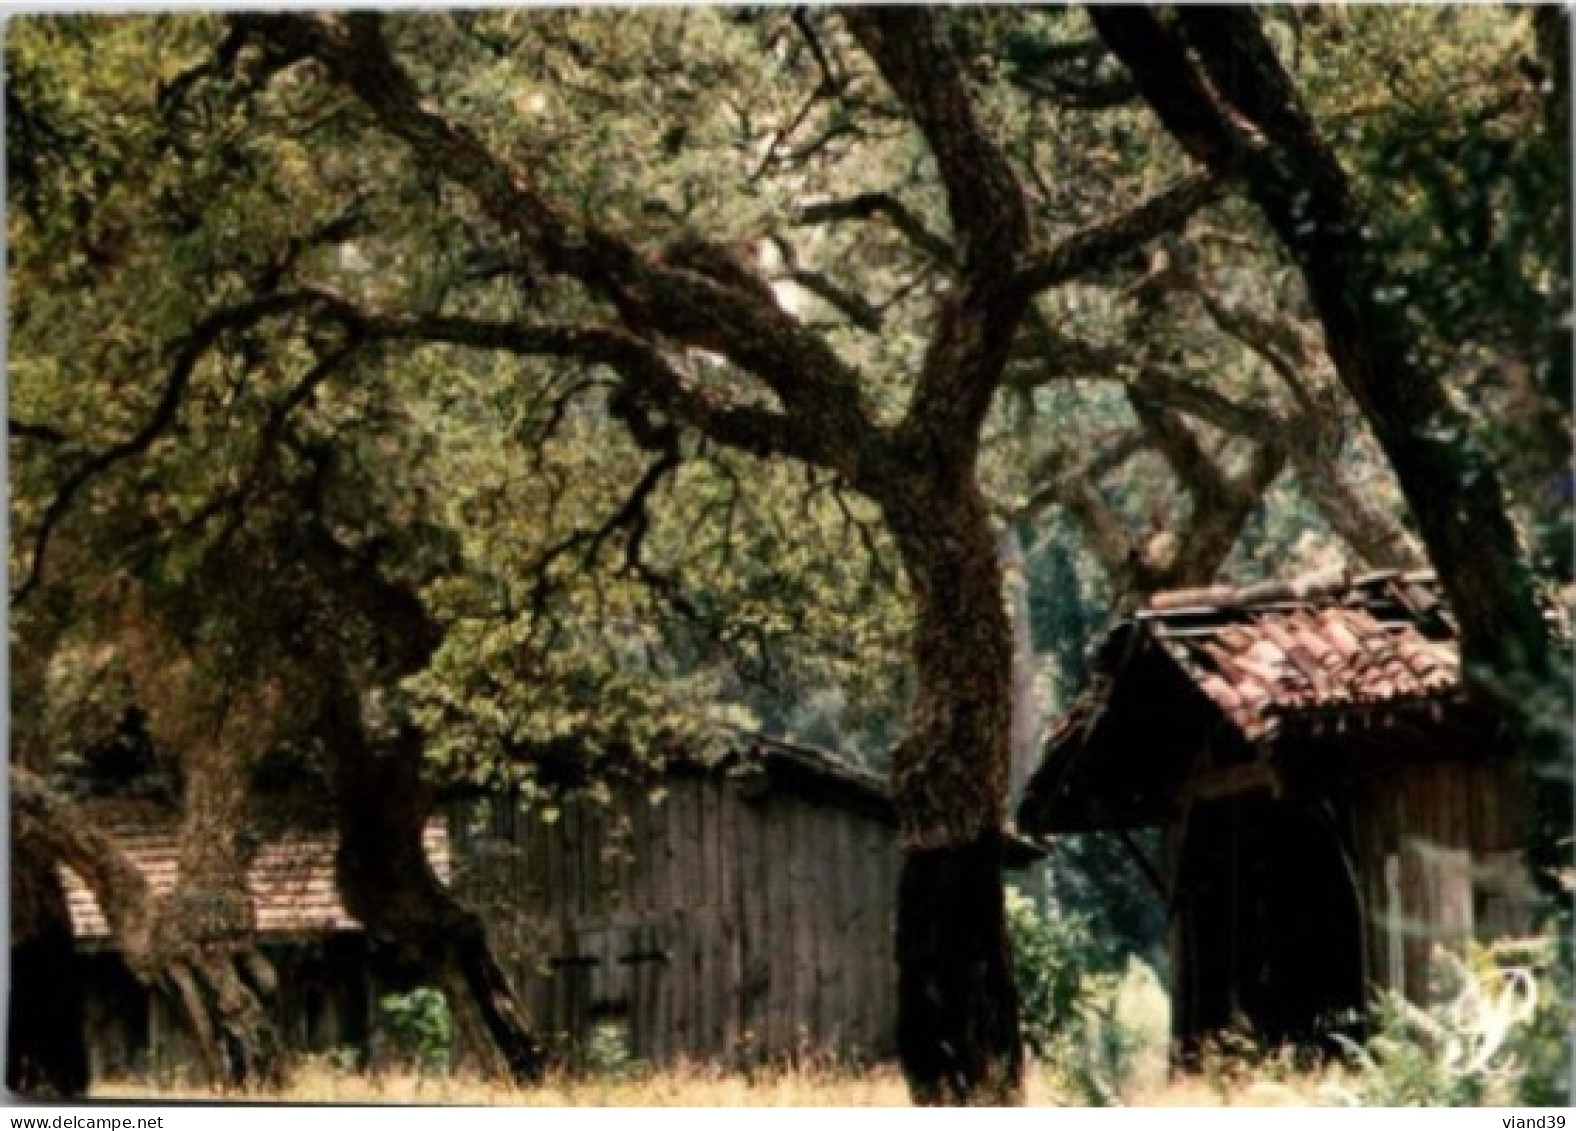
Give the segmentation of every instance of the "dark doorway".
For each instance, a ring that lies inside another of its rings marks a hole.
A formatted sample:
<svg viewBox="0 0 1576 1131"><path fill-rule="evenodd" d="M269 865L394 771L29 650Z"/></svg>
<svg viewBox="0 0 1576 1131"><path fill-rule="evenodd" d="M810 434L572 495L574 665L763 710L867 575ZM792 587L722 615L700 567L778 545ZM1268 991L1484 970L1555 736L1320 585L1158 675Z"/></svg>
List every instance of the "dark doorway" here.
<svg viewBox="0 0 1576 1131"><path fill-rule="evenodd" d="M1181 863L1173 938L1176 965L1175 1032L1185 1053L1195 1051L1206 1034L1228 1028L1245 1029L1266 1045L1324 1043L1332 1032L1351 1031L1364 999L1363 938L1360 904L1340 839L1332 825L1311 805L1256 796L1196 806L1190 816Z"/></svg>

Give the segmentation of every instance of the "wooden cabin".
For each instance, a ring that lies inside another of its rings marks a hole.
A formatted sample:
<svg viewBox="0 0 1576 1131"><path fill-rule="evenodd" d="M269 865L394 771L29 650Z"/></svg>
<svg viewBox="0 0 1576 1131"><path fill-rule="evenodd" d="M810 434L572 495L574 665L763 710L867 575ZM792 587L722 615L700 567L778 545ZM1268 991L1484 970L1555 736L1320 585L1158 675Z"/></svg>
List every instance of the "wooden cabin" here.
<svg viewBox="0 0 1576 1131"><path fill-rule="evenodd" d="M341 905L334 882L335 835L321 828L282 827L265 836L248 866L248 886L255 910L259 945L280 978L276 1022L286 1047L304 1054L347 1049L364 1056L376 1029L379 990L368 969L362 926ZM72 871L62 868L81 977L92 1078L180 1079L197 1061L183 1022L168 1002L136 981L120 954L95 897ZM82 803L97 826L113 837L160 895L173 889L178 871L178 817L167 808L148 802L99 800ZM438 877L448 880L451 869L447 822L439 818L426 829L425 847Z"/></svg>
<svg viewBox="0 0 1576 1131"><path fill-rule="evenodd" d="M552 823L505 797L484 798L454 830L457 888L481 911L495 947L540 1026L576 1059L598 1038L642 1061L663 1065L680 1059L738 1064L816 1054L866 1061L893 1055L896 1011L895 914L900 859L892 801L884 779L816 749L756 737L711 765L675 760L658 783L617 785L610 802L571 802ZM1008 865L1025 868L1041 854L1027 842L1013 841Z"/></svg>
<svg viewBox="0 0 1576 1131"><path fill-rule="evenodd" d="M1525 840L1525 793L1501 726L1463 694L1456 626L1433 574L1388 572L1361 577L1164 593L1110 632L1095 657L1091 685L1052 729L1018 815L1021 828L1040 835L1113 830L1137 853L1131 830L1163 829L1162 858L1139 860L1168 909L1175 1037L1184 1053L1212 1030L1246 1025L1267 1041L1306 1040L1363 1013L1374 987L1395 988L1417 1001L1426 998L1432 947L1528 930L1534 902L1519 856Z"/></svg>
<svg viewBox="0 0 1576 1131"><path fill-rule="evenodd" d="M513 796L475 793L452 798L428 832L428 852L439 875L482 915L495 950L550 1048L579 1066L611 1053L662 1065L681 1059L736 1064L811 1054L875 1060L893 1053L896 1002L895 905L900 858L892 802L883 779L820 750L752 738L716 762L676 759L650 781L615 783L607 799L564 802L551 820ZM249 871L261 944L280 974L280 1030L293 1050L364 1052L376 1040L378 988L369 975L361 926L344 911L334 890L332 832L289 829L264 837ZM75 934L84 967L94 1076L167 1075L192 1060L184 1037L165 1007L133 981L88 890L66 871ZM177 859L174 815L144 804L97 802L99 818L160 891L173 886ZM1025 842L1013 842L1012 864L1025 867L1040 854Z"/></svg>

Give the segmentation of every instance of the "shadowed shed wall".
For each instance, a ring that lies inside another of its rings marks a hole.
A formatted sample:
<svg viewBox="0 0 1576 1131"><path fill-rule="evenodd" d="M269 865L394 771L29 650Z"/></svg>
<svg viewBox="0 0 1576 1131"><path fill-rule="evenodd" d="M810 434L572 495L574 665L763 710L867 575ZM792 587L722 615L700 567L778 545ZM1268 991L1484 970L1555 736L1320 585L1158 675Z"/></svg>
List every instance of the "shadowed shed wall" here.
<svg viewBox="0 0 1576 1131"><path fill-rule="evenodd" d="M871 806L850 806L718 772L670 775L660 801L632 784L616 789L611 805L571 801L552 824L504 799L478 801L455 826L456 883L484 912L493 941L536 1019L574 1056L600 1025L618 1033L633 1056L661 1065L683 1058L747 1062L811 1052L870 1058L890 1055L895 1018L894 902L899 859L894 827Z"/></svg>

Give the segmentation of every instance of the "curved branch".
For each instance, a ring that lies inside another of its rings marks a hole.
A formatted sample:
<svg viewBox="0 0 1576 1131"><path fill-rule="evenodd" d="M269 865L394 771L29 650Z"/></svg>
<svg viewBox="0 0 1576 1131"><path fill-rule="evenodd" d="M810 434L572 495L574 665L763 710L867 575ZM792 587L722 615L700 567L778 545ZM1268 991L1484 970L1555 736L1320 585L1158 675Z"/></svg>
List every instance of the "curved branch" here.
<svg viewBox="0 0 1576 1131"><path fill-rule="evenodd" d="M882 311L857 292L837 283L825 273L802 268L794 268L786 275L788 280L840 312L856 327L868 333L880 333L883 323Z"/></svg>
<svg viewBox="0 0 1576 1131"><path fill-rule="evenodd" d="M908 240L916 250L938 264L952 265L956 263L955 251L946 238L930 229L917 214L890 192L873 191L839 199L815 203L799 210L795 223L800 226L833 224L849 220L867 221L878 218L883 219Z"/></svg>
<svg viewBox="0 0 1576 1131"><path fill-rule="evenodd" d="M719 443L759 456L785 454L816 463L839 461L840 454L796 416L754 406L731 404L687 382L650 343L619 327L593 324L525 324L440 315L384 314L363 310L329 291L312 291L323 308L371 341L376 340L452 346L530 356L565 357L605 366L617 373L625 383L683 423Z"/></svg>
<svg viewBox="0 0 1576 1131"><path fill-rule="evenodd" d="M1217 170L1235 169L1265 156L1266 144L1255 128L1217 98L1195 69L1182 43L1161 21L1153 9L1091 3L1085 9L1103 41L1128 68L1138 88L1171 133L1191 156Z"/></svg>
<svg viewBox="0 0 1576 1131"><path fill-rule="evenodd" d="M17 439L24 439L54 445L61 445L67 443L67 436L58 429L48 425L34 424L8 417L8 436Z"/></svg>
<svg viewBox="0 0 1576 1131"><path fill-rule="evenodd" d="M940 31L934 13L921 8L873 7L845 9L844 19L921 132L936 159L958 243L958 258L965 273L972 276L999 271L1016 261L1029 239L1028 213L1019 182L1004 153L976 118L962 68Z"/></svg>
<svg viewBox="0 0 1576 1131"><path fill-rule="evenodd" d="M1202 499L1230 494L1230 481L1215 459L1204 448L1187 424L1158 397L1140 385L1128 384L1126 390L1128 402L1154 448L1159 452L1197 506Z"/></svg>
<svg viewBox="0 0 1576 1131"><path fill-rule="evenodd" d="M306 293L277 293L208 314L183 340L168 371L160 398L144 423L133 435L83 459L60 486L44 512L34 538L32 555L27 575L12 597L14 604L22 604L42 580L49 543L56 528L65 518L78 495L92 482L122 462L146 451L175 421L197 366L210 349L227 333L252 327L267 319L310 306L317 299Z"/></svg>
<svg viewBox="0 0 1576 1131"><path fill-rule="evenodd" d="M1284 446L1270 442L1257 447L1244 474L1234 479L1223 474L1203 492L1193 491L1193 506L1170 555L1160 562L1147 562L1147 591L1203 584L1213 580L1240 535L1243 527L1262 502L1263 496L1288 463Z"/></svg>
<svg viewBox="0 0 1576 1131"><path fill-rule="evenodd" d="M34 839L54 861L72 870L92 892L134 972L144 979L149 975L145 960L150 951L158 901L147 879L116 842L73 803L50 788L41 776L13 762L10 767L10 792L17 831Z"/></svg>
<svg viewBox="0 0 1576 1131"><path fill-rule="evenodd" d="M806 428L836 439L845 451L858 451L872 433L856 374L823 339L776 305L769 287L743 270L720 249L706 248L710 259L699 258L692 240L681 263L641 250L623 238L591 224L575 222L537 189L527 168L504 161L467 128L437 110L394 57L382 33L381 16L360 11L349 15L237 16L261 39L314 57L369 110L380 127L405 142L418 159L473 195L483 212L527 254L553 272L575 279L613 304L629 325L648 328L677 343L718 352L765 383Z"/></svg>
<svg viewBox="0 0 1576 1131"><path fill-rule="evenodd" d="M1272 438L1286 423L1269 410L1233 400L1212 389L1151 364L1141 365L1131 384L1131 388L1142 395L1227 432L1260 441Z"/></svg>
<svg viewBox="0 0 1576 1131"><path fill-rule="evenodd" d="M1103 220L1065 238L1053 248L1015 272L1011 286L1028 297L1084 274L1108 266L1156 237L1181 227L1192 215L1222 194L1225 181L1220 177L1208 172L1191 174L1120 215Z"/></svg>

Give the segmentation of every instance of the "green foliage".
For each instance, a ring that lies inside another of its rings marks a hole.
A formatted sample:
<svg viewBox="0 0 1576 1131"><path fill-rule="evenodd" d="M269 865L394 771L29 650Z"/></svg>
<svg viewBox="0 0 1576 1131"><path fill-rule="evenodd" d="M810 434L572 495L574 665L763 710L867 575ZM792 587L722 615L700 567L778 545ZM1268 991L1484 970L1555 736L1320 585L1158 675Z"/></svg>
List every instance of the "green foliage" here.
<svg viewBox="0 0 1576 1131"><path fill-rule="evenodd" d="M1395 993L1385 993L1377 1000L1375 1031L1363 1046L1347 1041L1350 1080L1326 1089L1328 1097L1339 1102L1386 1106L1526 1105L1557 1106L1568 1104L1571 1073L1570 1027L1572 1020L1570 970L1555 958L1554 939L1505 941L1492 947L1470 946L1463 957L1440 948L1433 971L1436 1004L1423 1009Z"/></svg>
<svg viewBox="0 0 1576 1131"><path fill-rule="evenodd" d="M609 1023L595 1025L584 1052L585 1070L595 1078L608 1081L621 1081L636 1078L646 1067L631 1051L627 1026Z"/></svg>
<svg viewBox="0 0 1576 1131"><path fill-rule="evenodd" d="M1131 853L1114 834L1095 832L1055 837L1051 844L1046 865L1048 886L1058 912L1080 920L1110 958L1108 964L1116 967L1129 956L1138 958L1154 969L1165 971L1168 958L1166 947L1166 908L1152 881L1135 862ZM1140 830L1134 834L1135 843L1153 859L1158 857L1158 836L1154 830Z"/></svg>
<svg viewBox="0 0 1576 1131"><path fill-rule="evenodd" d="M391 1038L393 1054L421 1073L446 1073L451 1061L453 1035L452 1016L447 999L441 991L427 987L419 987L406 993L385 995L379 1002L380 1013Z"/></svg>

